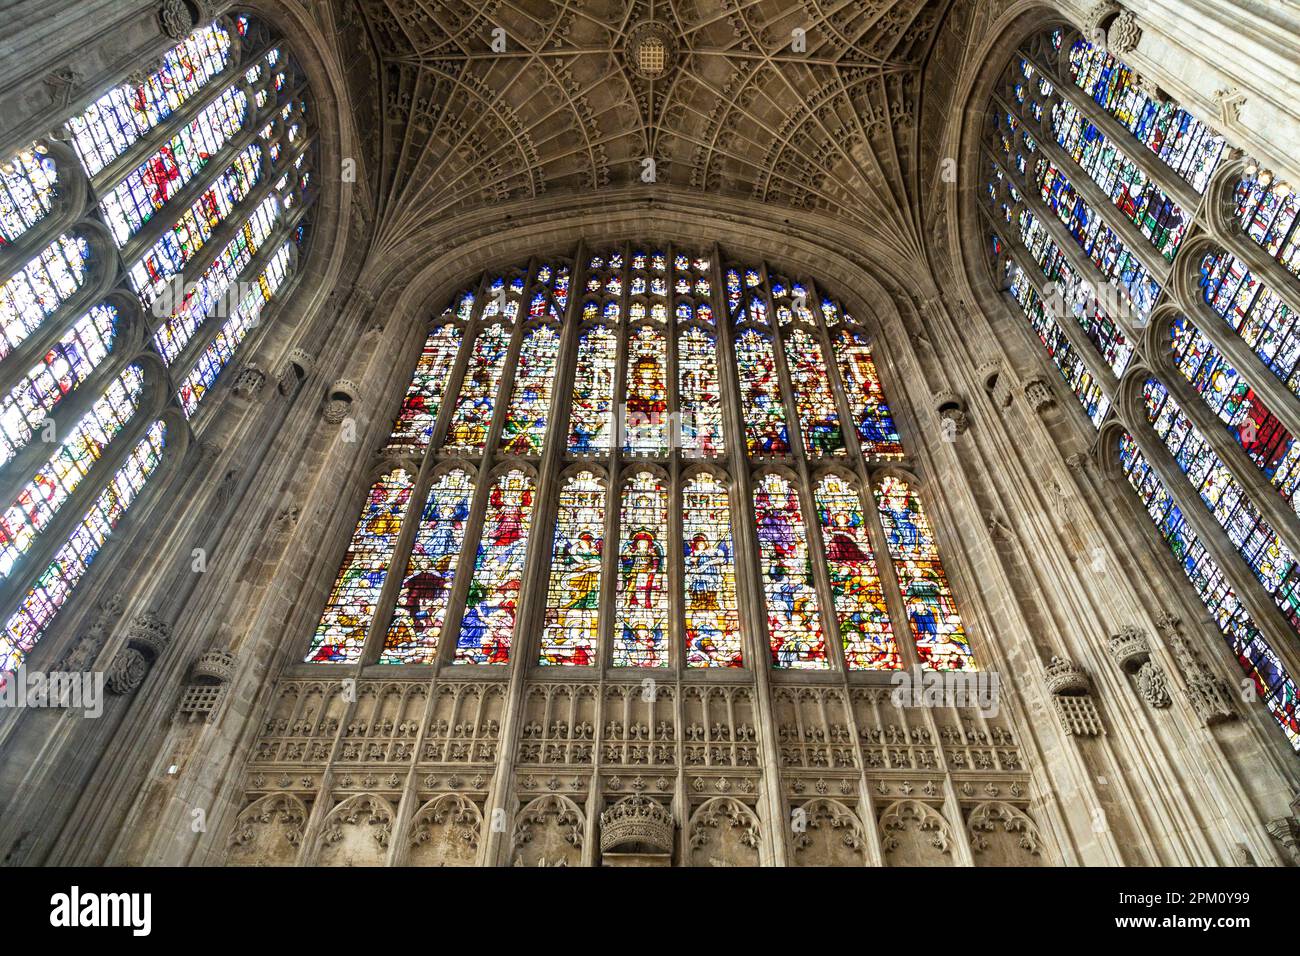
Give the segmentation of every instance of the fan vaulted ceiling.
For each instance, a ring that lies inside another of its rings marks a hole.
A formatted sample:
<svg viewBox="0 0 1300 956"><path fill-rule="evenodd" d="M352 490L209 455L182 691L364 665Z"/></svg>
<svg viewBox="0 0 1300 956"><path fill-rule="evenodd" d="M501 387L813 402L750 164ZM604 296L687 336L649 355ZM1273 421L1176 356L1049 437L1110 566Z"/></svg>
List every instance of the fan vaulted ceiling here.
<svg viewBox="0 0 1300 956"><path fill-rule="evenodd" d="M383 240L394 243L451 214L502 201L642 184L653 159L655 182L705 194L736 196L822 213L895 236L905 246L919 242L909 190L920 69L948 0L641 0L503 0L469 3L428 0L355 0L377 52L384 142L376 196Z"/></svg>

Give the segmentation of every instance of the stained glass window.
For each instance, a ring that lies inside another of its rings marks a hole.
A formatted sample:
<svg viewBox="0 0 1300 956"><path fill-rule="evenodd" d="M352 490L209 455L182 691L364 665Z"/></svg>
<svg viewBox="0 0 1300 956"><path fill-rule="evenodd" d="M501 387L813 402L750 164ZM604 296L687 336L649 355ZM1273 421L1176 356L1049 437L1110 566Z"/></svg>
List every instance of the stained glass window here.
<svg viewBox="0 0 1300 956"><path fill-rule="evenodd" d="M890 670L902 667L860 499L856 490L838 475L827 475L817 485L815 499L846 665L851 670Z"/></svg>
<svg viewBox="0 0 1300 956"><path fill-rule="evenodd" d="M1116 208L1134 223L1166 260L1172 261L1190 219L1183 209L1143 173L1134 162L1072 104L1063 101L1056 104L1051 113L1051 123L1058 142L1110 198Z"/></svg>
<svg viewBox="0 0 1300 956"><path fill-rule="evenodd" d="M447 383L450 377L458 352L461 338L460 329L452 324L443 324L434 329L428 335L389 440L389 445L412 449L421 453L428 447Z"/></svg>
<svg viewBox="0 0 1300 956"><path fill-rule="evenodd" d="M307 662L358 662L363 651L367 633L375 616L377 602L393 558L394 549L413 489L412 477L406 470L397 468L382 477L371 486L364 508L355 528L306 658Z"/></svg>
<svg viewBox="0 0 1300 956"><path fill-rule="evenodd" d="M501 438L501 447L505 453L517 455L539 455L542 451L547 426L559 350L559 334L551 326L539 326L524 336L516 370L512 396L506 415Z"/></svg>
<svg viewBox="0 0 1300 956"><path fill-rule="evenodd" d="M1293 507L1300 511L1300 496L1295 495L1300 483L1300 445L1249 384L1197 327L1182 316L1177 316L1171 325L1173 356L1178 369L1210 408L1228 427L1229 432L1261 471Z"/></svg>
<svg viewBox="0 0 1300 956"><path fill-rule="evenodd" d="M11 243L48 214L57 195L58 169L43 145L35 144L19 151L0 166L0 249Z"/></svg>
<svg viewBox="0 0 1300 956"><path fill-rule="evenodd" d="M456 663L504 664L509 662L511 646L534 506L535 485L532 477L522 470L516 469L503 474L494 481L489 491L484 523L460 628L456 651Z"/></svg>
<svg viewBox="0 0 1300 956"><path fill-rule="evenodd" d="M769 641L773 666L780 668L824 669L829 666L815 585L807 532L797 492L788 480L776 474L766 474L754 486L754 509L761 555L761 576L766 599Z"/></svg>
<svg viewBox="0 0 1300 956"><path fill-rule="evenodd" d="M484 449L492 419L499 385L505 369L511 334L508 326L499 323L488 326L480 331L474 342L457 403L453 411L445 447L450 450L471 453L481 453Z"/></svg>
<svg viewBox="0 0 1300 956"><path fill-rule="evenodd" d="M1222 155L1225 143L1206 126L1172 102L1159 103L1140 90L1136 76L1127 66L1085 40L1078 39L1069 52L1071 78L1083 91L1127 128L1142 143L1199 192L1204 191Z"/></svg>
<svg viewBox="0 0 1300 956"><path fill-rule="evenodd" d="M569 413L568 449L571 454L584 455L604 453L612 448L614 397L616 370L617 338L614 332L605 326L596 326L583 333L579 343L572 398Z"/></svg>
<svg viewBox="0 0 1300 956"><path fill-rule="evenodd" d="M381 664L429 664L435 661L465 535L465 523L469 515L473 491L473 478L464 470L452 470L435 479L428 494L402 581L401 588L379 660Z"/></svg>
<svg viewBox="0 0 1300 956"><path fill-rule="evenodd" d="M0 359L5 358L42 324L45 319L73 296L83 283L90 254L90 244L80 236L61 235L0 286L0 329L3 333L3 340L0 344Z"/></svg>
<svg viewBox="0 0 1300 956"><path fill-rule="evenodd" d="M876 487L875 495L888 547L922 666L938 670L974 670L975 666L968 640L939 556L935 538L919 497L906 482L895 476L885 476Z"/></svg>
<svg viewBox="0 0 1300 956"><path fill-rule="evenodd" d="M260 148L253 144L239 154L208 188L154 244L130 270L131 281L146 308L158 297L167 281L173 279L198 253L211 237L214 231L247 196L260 177Z"/></svg>
<svg viewBox="0 0 1300 956"><path fill-rule="evenodd" d="M126 83L111 90L66 123L74 147L88 172L92 177L146 133L167 119L213 77L225 69L229 58L230 36L223 27L215 23L199 28L183 41L163 55L161 65L138 84Z"/></svg>
<svg viewBox="0 0 1300 956"><path fill-rule="evenodd" d="M8 577L17 561L28 551L37 535L44 530L102 456L112 440L133 416L138 406L144 378L141 368L133 363L123 371L75 425L71 427L58 446L0 517L0 578Z"/></svg>
<svg viewBox="0 0 1300 956"><path fill-rule="evenodd" d="M288 275L290 245L287 241L277 252L257 280L232 310L229 317L182 381L177 394L187 418L193 416L202 400L246 336L256 325L265 306L284 283Z"/></svg>
<svg viewBox="0 0 1300 956"><path fill-rule="evenodd" d="M667 400L666 347L663 333L651 326L640 326L633 330L628 347L626 401L626 436L623 450L631 455L662 456L668 454L669 426Z"/></svg>
<svg viewBox="0 0 1300 956"><path fill-rule="evenodd" d="M1187 522L1172 497L1142 454L1130 435L1124 433L1119 440L1120 459L1130 484L1220 630L1234 655L1295 750L1300 751L1300 696L1293 681L1226 579L1221 570Z"/></svg>
<svg viewBox="0 0 1300 956"><path fill-rule="evenodd" d="M176 303L172 288L168 288L152 306L153 313L165 312L171 307L170 314L154 333L153 339L155 347L169 365L175 362L208 317L232 306L243 293L237 284L240 276L269 237L282 211L281 204L273 194L263 200L235 236L226 245L193 285L186 284L183 297Z"/></svg>
<svg viewBox="0 0 1300 956"><path fill-rule="evenodd" d="M1294 275L1300 276L1300 231L1295 228L1298 207L1296 192L1289 184L1275 181L1271 173L1264 171L1256 171L1240 178L1235 189L1235 214L1244 232Z"/></svg>
<svg viewBox="0 0 1300 956"><path fill-rule="evenodd" d="M1042 199L1057 215L1079 247L1087 254L1099 271L1119 289L1138 316L1143 319L1149 316L1160 290L1159 285L1141 262L1118 236L1077 192L1075 188L1058 168L1046 158L1037 163L1036 173Z"/></svg>
<svg viewBox="0 0 1300 956"><path fill-rule="evenodd" d="M149 429L95 500L69 538L23 597L17 609L8 620L0 639L0 672L15 670L39 640L86 573L97 555L162 459L165 440L165 425L157 420Z"/></svg>
<svg viewBox="0 0 1300 956"><path fill-rule="evenodd" d="M613 659L613 666L659 667L669 665L667 557L668 553L668 495L664 481L646 470L639 473L624 485L620 517L620 538Z"/></svg>
<svg viewBox="0 0 1300 956"><path fill-rule="evenodd" d="M1227 467L1159 381L1150 377L1143 389L1148 419L1207 507L1252 571L1276 602L1293 629L1300 633L1300 570L1294 556L1262 516Z"/></svg>
<svg viewBox="0 0 1300 956"><path fill-rule="evenodd" d="M60 339L9 391L0 402L0 465L7 463L23 447L62 398L83 383L114 346L118 322L118 311L109 305L98 305L78 319Z"/></svg>
<svg viewBox="0 0 1300 956"><path fill-rule="evenodd" d="M684 567L686 667L742 667L742 641L737 600L735 554L727 489L714 475L704 472L688 480L683 487L682 524Z"/></svg>
<svg viewBox="0 0 1300 956"><path fill-rule="evenodd" d="M747 450L750 455L785 454L790 452L784 405L771 340L765 335L752 329L745 329L735 339L736 357L741 389L742 408L745 417Z"/></svg>
<svg viewBox="0 0 1300 956"><path fill-rule="evenodd" d="M802 328L794 328L789 333L785 347L792 388L798 410L805 451L810 457L829 455L843 456L846 452L835 398L831 390L822 347L814 334Z"/></svg>
<svg viewBox="0 0 1300 956"><path fill-rule="evenodd" d="M540 664L585 666L597 663L606 490L601 480L590 471L568 477L559 493L557 517L552 552L545 621L541 638Z"/></svg>
<svg viewBox="0 0 1300 956"><path fill-rule="evenodd" d="M684 455L710 457L722 454L724 449L719 377L714 336L697 328L688 328L678 337L678 357L679 401L681 416L681 440Z"/></svg>
<svg viewBox="0 0 1300 956"><path fill-rule="evenodd" d="M1300 330L1295 313L1236 256L1223 252L1205 256L1200 267L1200 282L1205 300L1294 394L1300 395Z"/></svg>
<svg viewBox="0 0 1300 956"><path fill-rule="evenodd" d="M1063 377L1074 393L1094 426L1099 428L1110 407L1110 402L1086 365L1053 317L1023 271L1018 266L1008 264L1011 280L1009 292L1020 305L1029 322Z"/></svg>
<svg viewBox="0 0 1300 956"><path fill-rule="evenodd" d="M103 196L100 206L104 219L117 243L121 246L161 209L201 170L243 124L248 106L246 94L237 87L230 87L187 125L181 128L161 147Z"/></svg>
<svg viewBox="0 0 1300 956"><path fill-rule="evenodd" d="M840 373L849 405L854 417L863 453L870 460L884 460L901 458L904 452L876 368L866 336L853 330L843 329L835 336L834 345Z"/></svg>

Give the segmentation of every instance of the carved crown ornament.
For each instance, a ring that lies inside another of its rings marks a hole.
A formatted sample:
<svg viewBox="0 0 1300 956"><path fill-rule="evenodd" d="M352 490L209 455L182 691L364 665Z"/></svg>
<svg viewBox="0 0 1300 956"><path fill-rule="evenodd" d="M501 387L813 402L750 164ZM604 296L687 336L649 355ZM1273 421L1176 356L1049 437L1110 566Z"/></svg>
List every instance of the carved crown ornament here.
<svg viewBox="0 0 1300 956"><path fill-rule="evenodd" d="M670 853L673 845L674 822L671 812L655 800L638 793L623 798L600 816L601 834L600 846L602 852L648 848L651 852Z"/></svg>

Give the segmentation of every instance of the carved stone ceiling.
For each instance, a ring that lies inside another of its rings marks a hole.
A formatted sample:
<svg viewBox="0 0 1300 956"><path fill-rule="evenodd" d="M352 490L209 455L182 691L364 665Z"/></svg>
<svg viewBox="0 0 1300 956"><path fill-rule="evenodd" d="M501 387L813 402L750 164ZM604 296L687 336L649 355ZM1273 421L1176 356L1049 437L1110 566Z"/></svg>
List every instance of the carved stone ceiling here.
<svg viewBox="0 0 1300 956"><path fill-rule="evenodd" d="M948 0L495 0L479 3L431 0L355 0L378 53L384 141L379 181L378 244L400 243L445 217L509 200L642 185L652 159L655 182L699 193L743 197L822 214L891 236L894 242L920 249L911 185L919 73Z"/></svg>

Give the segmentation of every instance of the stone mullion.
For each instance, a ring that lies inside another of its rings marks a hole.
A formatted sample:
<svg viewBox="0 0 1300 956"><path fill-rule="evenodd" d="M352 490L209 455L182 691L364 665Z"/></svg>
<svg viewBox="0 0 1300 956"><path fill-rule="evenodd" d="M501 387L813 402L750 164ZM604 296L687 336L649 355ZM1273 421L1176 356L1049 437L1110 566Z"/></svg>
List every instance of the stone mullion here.
<svg viewBox="0 0 1300 956"><path fill-rule="evenodd" d="M1162 291L1167 284L1172 264L1162 256L1126 213L1120 210L1089 174L1063 149L1050 134L1037 139L1038 153L1053 163L1090 207L1094 215L1101 218L1105 225L1120 235L1127 251L1137 259L1152 277L1158 279ZM992 97L1002 108L1016 116L1022 127L1039 128L1038 122L1018 108L1013 108L995 92ZM1037 164L1032 155L1026 158L1025 183L1033 181L1036 189L1041 189L1037 182L1033 168ZM1152 262L1160 262L1159 268L1152 268Z"/></svg>
<svg viewBox="0 0 1300 956"><path fill-rule="evenodd" d="M1057 280L1048 279L1039 264L1025 246L1017 231L1010 231L981 205L981 210L1006 246L1009 254L1014 258L1055 322L1059 326L1094 379L1113 404L1118 387L1118 381L1112 369L1073 316L1057 315L1046 304L1052 300L1044 291L1046 284ZM1054 241L1076 272L1085 275L1095 274L1083 270L1072 254L1081 250L1067 248L1052 228L1053 223L1043 220L1038 210L1034 210L1034 215L1047 225ZM1036 351L1043 355L1043 343L1029 324L1029 318L1017 302L1015 308L1020 314L1021 322L1033 339ZM1136 350L1139 345L1114 317L1108 316L1112 324ZM1043 356L1059 376L1059 371L1049 357ZM1086 268L1095 270L1090 261L1085 261Z"/></svg>
<svg viewBox="0 0 1300 956"><path fill-rule="evenodd" d="M740 394L741 388L732 335L732 319L726 300L721 251L715 243L711 251L713 303L716 318L719 362L719 388L729 439L727 456L732 475L729 485L729 501L736 566L737 599L745 642L744 659L754 678L754 706L759 752L768 759L761 760L759 816L771 824L763 829L767 837L767 852L782 865L787 858L787 840L783 817L784 800L781 789L777 724L773 706L770 644L767 638L766 599L760 582L761 568L753 510L752 483Z"/></svg>
<svg viewBox="0 0 1300 956"><path fill-rule="evenodd" d="M543 447L529 528L529 542L517 609L506 692L503 702L497 756L484 817L489 822L500 809L508 824L503 834L489 828L480 857L485 865L505 864L512 845L514 822L514 769L526 707L525 690L530 656L536 653L537 642L530 637L537 631L537 619L545 607L550 560L551 536L542 532L555 521L553 503L567 447L562 428L568 417L561 415L548 428L550 434ZM570 273L570 292L561 329L560 368L576 364L581 295L585 285L585 244L580 240ZM565 383L567 374L561 371L556 384ZM481 526L483 509L476 510Z"/></svg>
<svg viewBox="0 0 1300 956"><path fill-rule="evenodd" d="M1300 554L1300 518L1292 507L1262 473L1238 442L1231 437L1231 430L1210 409L1177 369L1169 367L1172 357L1167 353L1156 358L1160 381L1173 396L1182 410L1241 486L1244 492L1294 554Z"/></svg>
<svg viewBox="0 0 1300 956"><path fill-rule="evenodd" d="M1289 673L1300 673L1300 644L1295 633L1283 619L1281 610L1259 581L1217 520L1210 512L1163 442L1156 434L1141 409L1124 409L1128 430L1142 454L1222 572ZM1125 475L1123 480L1131 485Z"/></svg>

